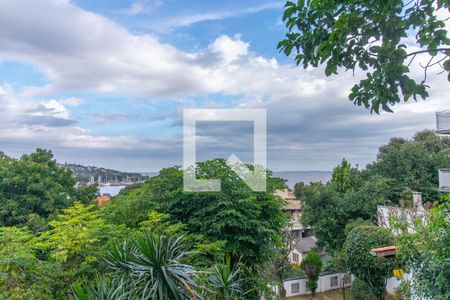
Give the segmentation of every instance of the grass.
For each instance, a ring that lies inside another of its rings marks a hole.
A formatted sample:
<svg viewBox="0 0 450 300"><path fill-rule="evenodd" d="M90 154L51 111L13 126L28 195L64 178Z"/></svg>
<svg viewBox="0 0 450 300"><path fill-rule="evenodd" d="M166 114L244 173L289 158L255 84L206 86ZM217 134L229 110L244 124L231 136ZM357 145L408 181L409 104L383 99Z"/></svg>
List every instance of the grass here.
<svg viewBox="0 0 450 300"><path fill-rule="evenodd" d="M342 292L341 289L335 289L337 290L333 290L322 293L317 293L316 295L316 299L321 300L322 300L324 295L334 300L343 300ZM311 300L310 295L300 295L302 296L289 297L288 300ZM352 296L351 295L350 288L346 288L345 293L345 300L353 300Z"/></svg>

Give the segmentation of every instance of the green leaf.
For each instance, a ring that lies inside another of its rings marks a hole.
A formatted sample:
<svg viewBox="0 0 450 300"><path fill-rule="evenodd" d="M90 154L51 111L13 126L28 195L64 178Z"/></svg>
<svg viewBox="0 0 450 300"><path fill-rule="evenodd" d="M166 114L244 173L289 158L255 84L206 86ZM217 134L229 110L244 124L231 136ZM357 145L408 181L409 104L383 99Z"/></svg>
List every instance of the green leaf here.
<svg viewBox="0 0 450 300"><path fill-rule="evenodd" d="M296 10L296 9L295 5L294 7L289 7L285 9L282 19L284 22L287 19L291 18L291 17Z"/></svg>
<svg viewBox="0 0 450 300"><path fill-rule="evenodd" d="M448 59L444 62L443 66L444 64L444 68L446 71L450 71L450 59Z"/></svg>

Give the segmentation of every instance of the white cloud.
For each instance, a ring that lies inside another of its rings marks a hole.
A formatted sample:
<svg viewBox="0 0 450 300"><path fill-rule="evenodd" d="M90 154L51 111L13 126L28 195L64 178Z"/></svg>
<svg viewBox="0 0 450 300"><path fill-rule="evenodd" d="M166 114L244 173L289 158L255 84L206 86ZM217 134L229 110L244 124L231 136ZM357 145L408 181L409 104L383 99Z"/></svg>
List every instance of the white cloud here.
<svg viewBox="0 0 450 300"><path fill-rule="evenodd" d="M69 112L64 105L64 104L56 100L48 100L50 101L45 101L41 102L42 107L46 109L51 116L64 119L69 119ZM42 111L37 113L34 113L34 115L43 115Z"/></svg>
<svg viewBox="0 0 450 300"><path fill-rule="evenodd" d="M434 126L434 110L448 108L448 84L443 76L437 77L430 73L429 78L432 89L430 102L400 104L394 114L370 115L363 109L354 106L346 99L349 88L359 79L348 72L326 79L322 68L304 70L291 64L281 64L274 58L263 57L252 52L249 44L239 36L220 36L204 49L189 53L163 43L152 35L136 35L102 16L83 10L67 2L11 0L2 0L0 4L0 50L2 57L33 64L47 76L49 82L41 87L28 87L16 95L8 85L0 86L0 126L0 142L4 145L12 141L55 148L100 149L141 149L149 152L132 158L145 160L149 153L174 157L180 154L179 137L160 138L153 136L141 137L109 136L99 135L78 127L75 120L71 120L70 107L83 104L83 100L74 98L34 101L33 95L58 91L68 92L72 89L119 95L167 96L162 98L180 101L180 105L193 105L191 97L211 93L235 96L234 105L242 107L267 107L269 118L269 161L276 160L277 169L328 169L343 157L366 164L373 157L378 146L394 135L409 137L416 131Z"/></svg>
<svg viewBox="0 0 450 300"><path fill-rule="evenodd" d="M119 11L121 13L128 16L132 16L154 12L156 10L164 4L164 1L160 0L155 0L151 1L141 0L142 1L137 1L130 4L130 6L126 8Z"/></svg>
<svg viewBox="0 0 450 300"><path fill-rule="evenodd" d="M195 24L207 21L214 21L233 18L246 16L247 15L256 13L267 10L276 9L282 9L284 2L280 1L276 1L254 6L244 8L232 10L215 11L211 11L202 13L191 13L187 14L159 20L156 20L153 24L148 27L159 32L170 32L177 28L184 27L188 27Z"/></svg>
<svg viewBox="0 0 450 300"><path fill-rule="evenodd" d="M215 40L210 46L210 49L214 52L219 53L225 64L229 64L237 59L241 56L244 56L248 54L249 43L243 42L240 38L240 36L235 36L235 40L226 35L222 35Z"/></svg>
<svg viewBox="0 0 450 300"><path fill-rule="evenodd" d="M0 102L2 105L0 108L0 144L5 145L12 142L26 144L33 144L33 147L40 145L50 148L56 147L81 148L114 148L127 149L135 147L139 144L137 139L121 136L110 137L93 134L86 130L76 126L76 121L70 119L70 112L64 104L67 99L61 100L36 101L32 99L21 98L16 95L11 87L7 83L0 86ZM138 147L151 147L145 144Z"/></svg>
<svg viewBox="0 0 450 300"><path fill-rule="evenodd" d="M82 105L84 102L84 100L79 98L78 98L73 97L69 98L61 100L61 101L64 105L73 107Z"/></svg>

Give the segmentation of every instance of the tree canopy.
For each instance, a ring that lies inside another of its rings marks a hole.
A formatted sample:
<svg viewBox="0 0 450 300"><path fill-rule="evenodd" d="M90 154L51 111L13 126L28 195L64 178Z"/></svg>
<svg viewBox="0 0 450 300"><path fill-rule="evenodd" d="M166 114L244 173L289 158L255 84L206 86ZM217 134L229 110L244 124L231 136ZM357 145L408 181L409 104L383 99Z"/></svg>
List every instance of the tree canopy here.
<svg viewBox="0 0 450 300"><path fill-rule="evenodd" d="M407 224L402 224L402 220L397 220L396 224L400 225L396 229L404 228L396 238L396 243L399 247L397 254L398 258L407 266L407 271L414 274L411 281L412 288L411 291L417 298L430 298L439 300L450 299L450 293L449 287L450 283L450 221L449 217L450 209L450 197L447 195L440 200L428 213L425 219L418 218L413 221L414 232L406 232L405 228L412 226Z"/></svg>
<svg viewBox="0 0 450 300"><path fill-rule="evenodd" d="M411 191L417 191L422 192L424 202L432 202L439 198L441 194L438 190L438 168L450 168L450 139L438 137L432 131L423 131L418 133L410 140L394 138L386 145L380 147L377 160L362 170L353 167L345 160L333 170L331 182L327 184L319 183L312 183L308 185L301 183L296 184L295 189L296 196L303 202L302 222L314 229L318 240L318 245L331 252L340 251L350 229L359 224L365 224L376 221L376 206L384 204L397 205L406 198L411 197Z"/></svg>
<svg viewBox="0 0 450 300"><path fill-rule="evenodd" d="M357 105L362 105L377 113L381 110L392 112L391 107L400 102L420 98L424 99L428 97L427 73L432 67L450 75L450 41L445 23L448 16L449 2L444 0L417 0L405 1L401 0L367 1L343 0L339 1L329 0L301 0L286 2L283 18L288 31L285 38L277 45L288 57L294 49L296 65L317 67L325 63L325 75L337 74L341 69L355 71L360 70L366 73L366 78L353 86L348 98ZM422 66L424 70L422 81L416 80L411 64L415 59L424 55L428 56Z"/></svg>
<svg viewBox="0 0 450 300"><path fill-rule="evenodd" d="M187 232L201 235L206 239L212 242L223 242L224 253L236 257L242 256L243 261L248 265L265 263L273 254L275 244L281 243L280 233L287 223L287 218L282 210L283 203L279 198L272 195L274 189L285 187L284 182L268 174L268 192L254 192L233 172L222 158L198 163L196 171L198 177L202 179L221 179L222 184L220 192L183 192L183 171L177 167L167 168L160 171L159 175L151 178L141 186L121 195L109 203L106 208L113 215L120 216L134 214L134 220L152 209L170 216L172 221L184 224ZM141 209L137 214L133 207L140 207ZM133 201L132 208L129 201ZM127 223L127 219L122 219Z"/></svg>
<svg viewBox="0 0 450 300"><path fill-rule="evenodd" d="M320 273L322 269L322 262L319 255L316 252L312 251L305 256L301 262L300 267L304 270L305 274L308 278L308 286L311 290L311 297L313 298L315 297L315 293L318 285L317 281L318 281Z"/></svg>
<svg viewBox="0 0 450 300"><path fill-rule="evenodd" d="M346 264L350 272L355 275L357 279L364 281L370 288L370 292L382 299L385 289L387 279L392 276L392 262L386 259L375 256L370 253L373 248L389 246L393 245L393 238L389 230L383 228L372 226L361 226L353 229L348 236L344 246L344 251L346 259Z"/></svg>
<svg viewBox="0 0 450 300"><path fill-rule="evenodd" d="M24 155L19 159L13 159L0 152L0 226L17 226L26 225L35 230L40 230L42 226L45 226L47 220L65 208L73 204L76 200L86 202L92 201L97 191L95 186L75 188L76 182L70 171L58 165L54 159L51 151L41 149L37 149L34 153Z"/></svg>

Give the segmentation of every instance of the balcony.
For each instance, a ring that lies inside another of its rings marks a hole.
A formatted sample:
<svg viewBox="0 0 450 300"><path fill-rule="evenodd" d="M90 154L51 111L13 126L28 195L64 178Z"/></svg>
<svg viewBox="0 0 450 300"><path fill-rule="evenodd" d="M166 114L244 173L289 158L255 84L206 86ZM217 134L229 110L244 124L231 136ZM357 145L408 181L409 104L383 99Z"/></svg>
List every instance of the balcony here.
<svg viewBox="0 0 450 300"><path fill-rule="evenodd" d="M450 110L446 110L448 111L436 112L436 122L437 128L436 133L441 134L450 134Z"/></svg>
<svg viewBox="0 0 450 300"><path fill-rule="evenodd" d="M450 169L440 169L439 172L439 190L442 192L450 192Z"/></svg>

